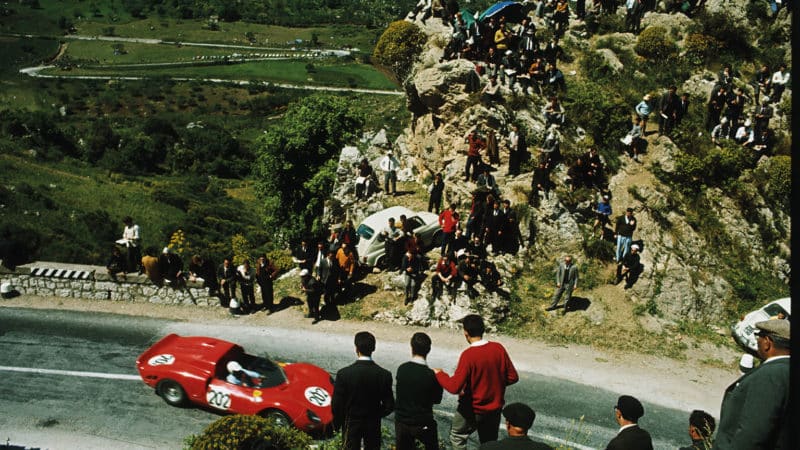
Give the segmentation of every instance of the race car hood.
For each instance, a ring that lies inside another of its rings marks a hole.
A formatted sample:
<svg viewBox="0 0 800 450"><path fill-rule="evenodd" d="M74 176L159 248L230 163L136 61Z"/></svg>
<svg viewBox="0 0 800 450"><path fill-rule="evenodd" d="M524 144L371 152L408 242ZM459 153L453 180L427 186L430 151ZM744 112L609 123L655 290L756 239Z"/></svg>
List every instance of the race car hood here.
<svg viewBox="0 0 800 450"><path fill-rule="evenodd" d="M330 405L333 393L333 387L331 375L324 370L314 365L303 363L293 363L282 366L287 378L287 383L282 386L290 398L299 399L307 409L312 409L326 424L332 417Z"/></svg>

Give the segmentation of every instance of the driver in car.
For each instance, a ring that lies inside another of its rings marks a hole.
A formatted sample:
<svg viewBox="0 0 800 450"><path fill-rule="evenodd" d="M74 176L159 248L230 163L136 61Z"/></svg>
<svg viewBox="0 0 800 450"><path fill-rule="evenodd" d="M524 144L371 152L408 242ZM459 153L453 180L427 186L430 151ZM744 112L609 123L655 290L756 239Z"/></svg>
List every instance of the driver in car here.
<svg viewBox="0 0 800 450"><path fill-rule="evenodd" d="M261 376L259 373L245 369L236 361L230 361L226 366L229 373L226 378L226 382L236 385L243 385L248 387L252 387L257 385Z"/></svg>

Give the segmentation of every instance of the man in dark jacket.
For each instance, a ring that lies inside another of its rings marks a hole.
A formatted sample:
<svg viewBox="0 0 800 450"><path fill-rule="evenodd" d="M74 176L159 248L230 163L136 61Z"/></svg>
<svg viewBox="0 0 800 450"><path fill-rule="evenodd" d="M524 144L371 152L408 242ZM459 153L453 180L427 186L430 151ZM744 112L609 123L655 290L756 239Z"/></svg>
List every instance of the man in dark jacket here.
<svg viewBox="0 0 800 450"><path fill-rule="evenodd" d="M394 409L394 398L392 390L392 376L389 371L380 367L373 361L371 356L375 349L376 339L371 333L363 331L355 335L354 343L358 360L351 365L339 370L335 379L332 409L335 427L342 430L343 440L342 448L346 450L361 449L362 441L365 450L376 450L381 448L380 424L382 418L390 414Z"/></svg>
<svg viewBox="0 0 800 450"><path fill-rule="evenodd" d="M677 87L673 85L668 88L666 93L662 95L659 105L659 135L666 134L668 135L674 127L677 122L678 111L680 105L680 101L676 93Z"/></svg>
<svg viewBox="0 0 800 450"><path fill-rule="evenodd" d="M606 450L653 450L651 437L648 432L638 426L638 419L644 415L644 409L642 405L636 398L626 395L619 396L619 398L615 407L615 418L620 427L618 434L607 445Z"/></svg>
<svg viewBox="0 0 800 450"><path fill-rule="evenodd" d="M424 445L426 450L439 450L438 440L437 423L433 415L433 405L441 402L443 394L443 389L436 379L434 372L427 365L426 358L431 348L431 339L426 333L418 332L411 337L412 359L400 365L397 371L395 422L395 433L397 450L412 450L416 448L415 441L419 441Z"/></svg>

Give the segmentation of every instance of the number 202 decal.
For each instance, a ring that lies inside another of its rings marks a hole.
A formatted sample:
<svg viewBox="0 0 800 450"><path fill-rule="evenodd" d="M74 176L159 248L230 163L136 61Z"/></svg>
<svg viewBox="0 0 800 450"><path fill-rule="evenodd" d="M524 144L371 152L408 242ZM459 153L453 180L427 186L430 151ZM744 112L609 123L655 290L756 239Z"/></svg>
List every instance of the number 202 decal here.
<svg viewBox="0 0 800 450"><path fill-rule="evenodd" d="M311 403L319 407L328 407L331 403L331 397L329 393L324 389L320 387L316 387L312 386L307 388L304 393L306 399Z"/></svg>
<svg viewBox="0 0 800 450"><path fill-rule="evenodd" d="M212 387L207 393L206 398L209 405L215 408L226 410L230 409L231 398L229 393L225 391L221 390L216 390Z"/></svg>
<svg viewBox="0 0 800 450"><path fill-rule="evenodd" d="M175 357L170 354L159 354L149 359L148 362L150 366L169 365L173 364L175 361Z"/></svg>

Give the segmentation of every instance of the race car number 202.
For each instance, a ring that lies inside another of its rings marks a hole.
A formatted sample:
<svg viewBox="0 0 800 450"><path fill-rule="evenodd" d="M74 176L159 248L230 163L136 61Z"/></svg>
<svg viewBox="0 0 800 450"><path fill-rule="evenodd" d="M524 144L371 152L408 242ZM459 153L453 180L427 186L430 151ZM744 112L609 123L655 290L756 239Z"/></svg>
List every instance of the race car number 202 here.
<svg viewBox="0 0 800 450"><path fill-rule="evenodd" d="M312 386L307 388L304 393L306 399L311 403L319 407L326 407L330 405L331 401L331 396L324 388Z"/></svg>
<svg viewBox="0 0 800 450"><path fill-rule="evenodd" d="M211 388L207 393L206 398L209 405L215 408L225 410L229 410L231 401L230 393L226 391Z"/></svg>

